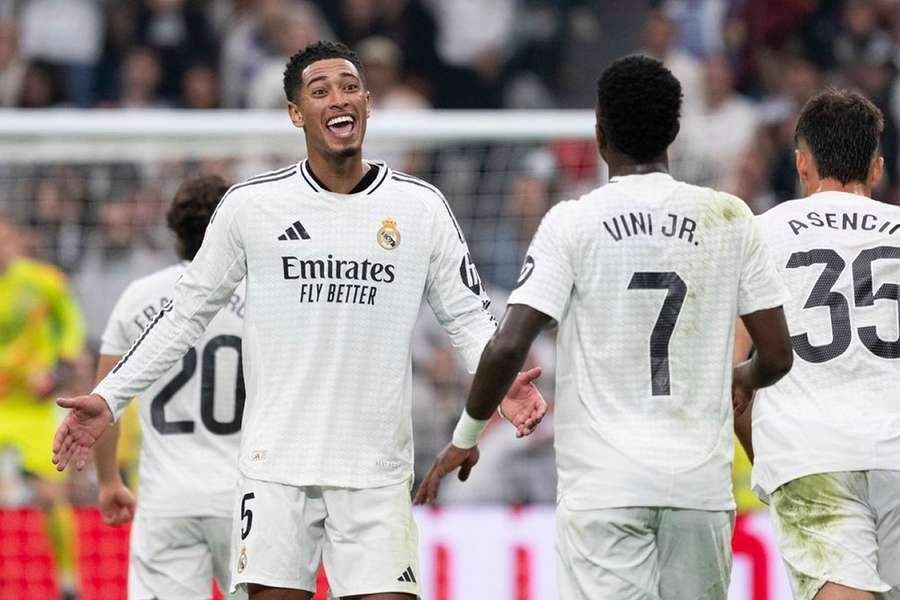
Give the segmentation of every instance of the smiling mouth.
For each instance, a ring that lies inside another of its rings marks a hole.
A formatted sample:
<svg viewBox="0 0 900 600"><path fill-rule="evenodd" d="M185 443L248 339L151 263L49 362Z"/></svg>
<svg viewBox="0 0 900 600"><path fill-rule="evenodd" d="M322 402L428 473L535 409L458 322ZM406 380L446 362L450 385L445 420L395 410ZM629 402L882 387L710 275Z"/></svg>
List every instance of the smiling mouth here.
<svg viewBox="0 0 900 600"><path fill-rule="evenodd" d="M326 123L327 129L335 136L339 138L349 138L354 132L356 123L355 118L350 115L340 115L329 119Z"/></svg>

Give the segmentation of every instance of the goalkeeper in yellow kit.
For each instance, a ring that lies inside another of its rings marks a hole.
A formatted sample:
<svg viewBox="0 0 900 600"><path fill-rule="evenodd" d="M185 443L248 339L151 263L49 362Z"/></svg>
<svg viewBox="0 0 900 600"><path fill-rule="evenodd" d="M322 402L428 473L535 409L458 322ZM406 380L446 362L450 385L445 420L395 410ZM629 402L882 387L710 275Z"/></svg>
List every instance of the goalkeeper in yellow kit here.
<svg viewBox="0 0 900 600"><path fill-rule="evenodd" d="M77 303L68 288L65 276L55 267L22 257L22 239L16 227L0 218L0 451L12 449L18 453L23 470L32 484L46 517L47 527L61 579L63 598L74 598L76 585L73 545L73 514L67 502L62 476L48 459L57 422L55 407L51 397L61 382L61 367L81 353L84 337L83 320Z"/></svg>

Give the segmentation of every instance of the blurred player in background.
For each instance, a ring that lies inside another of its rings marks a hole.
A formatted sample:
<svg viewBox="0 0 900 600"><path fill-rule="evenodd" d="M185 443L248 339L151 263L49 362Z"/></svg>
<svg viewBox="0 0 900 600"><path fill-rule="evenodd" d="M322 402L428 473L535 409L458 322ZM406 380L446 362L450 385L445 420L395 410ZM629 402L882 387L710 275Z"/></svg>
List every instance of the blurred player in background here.
<svg viewBox="0 0 900 600"><path fill-rule="evenodd" d="M795 597L801 600L900 598L900 366L900 331L898 325L900 290L900 208L870 199L882 176L885 164L877 149L884 124L882 114L869 100L855 92L828 90L807 101L796 126L796 165L805 198L781 204L757 218L760 228L793 296L785 306L797 360L790 374L774 386L759 393L752 406L752 447L748 419L742 419L741 437L754 459L753 488L770 503L779 548L788 567ZM752 341L740 330L736 351L746 356Z"/></svg>
<svg viewBox="0 0 900 600"><path fill-rule="evenodd" d="M320 41L293 55L284 73L289 116L296 127L304 129L308 160L234 185L217 207L200 250L175 287L174 301L158 312L144 332L92 395L60 400L60 406L72 408L55 440L54 460L61 469L74 458L77 467L84 465L84 453L128 402L169 370L196 341L218 310L228 305L239 282L248 277L243 344L247 399L240 455L232 549L232 585L248 585L252 599L311 599L320 560L324 563L334 596L387 600L407 599L420 595L416 523L412 519L411 335L422 301L426 299L471 371L496 326L462 233L443 195L431 185L378 162L362 161L362 149L370 103L358 57L344 45ZM538 368L521 375L502 406L509 417L527 423L543 415L547 405L530 382L540 373Z"/></svg>
<svg viewBox="0 0 900 600"><path fill-rule="evenodd" d="M235 287L225 309L219 312L183 359L139 396L139 414L142 434L137 515L133 496L121 478L116 458L118 422L105 433L95 447L101 513L108 524L117 526L136 518L131 533L128 592L129 600L165 599L202 600L209 598L213 574L222 589L228 589L231 521L245 391L241 363L241 336L245 298L244 284ZM119 298L103 335L96 381L102 380L115 366L147 326L168 305L175 284L200 247L209 220L228 187L219 176L205 176L185 181L179 188L167 215L167 222L177 239L177 251L183 262L134 281ZM246 594L238 591L231 598L246 598Z"/></svg>
<svg viewBox="0 0 900 600"><path fill-rule="evenodd" d="M467 405L450 444L440 455L417 493L416 502L434 502L440 478L459 467L463 477L478 459L477 438L542 328L559 323L555 439L559 476L557 530L559 597L568 600L594 600L602 598L724 599L729 586L735 502L732 493L732 386L750 390L773 384L791 368L791 350L781 305L787 295L746 205L735 196L675 181L668 173L667 149L678 132L682 88L672 74L657 60L636 55L613 62L599 78L596 127L599 150L609 167L610 183L575 201L559 203L548 212L534 237L505 316L480 361ZM756 357L731 371L735 316L741 315L758 348Z"/></svg>
<svg viewBox="0 0 900 600"><path fill-rule="evenodd" d="M9 446L18 452L24 472L32 484L46 521L64 598L75 598L77 583L74 549L74 517L66 496L63 477L46 458L58 421L52 395L64 382L67 363L79 357L84 341L84 327L79 307L62 272L52 266L26 258L23 254L23 239L16 226L0 217L0 352L0 451Z"/></svg>

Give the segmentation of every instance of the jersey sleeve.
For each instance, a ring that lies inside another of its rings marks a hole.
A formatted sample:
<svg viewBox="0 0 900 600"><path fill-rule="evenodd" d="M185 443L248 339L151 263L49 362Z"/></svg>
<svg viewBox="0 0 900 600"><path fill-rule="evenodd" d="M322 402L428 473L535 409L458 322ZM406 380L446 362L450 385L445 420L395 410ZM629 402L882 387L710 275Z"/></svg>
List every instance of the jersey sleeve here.
<svg viewBox="0 0 900 600"><path fill-rule="evenodd" d="M529 247L516 287L509 297L508 304L521 304L526 305L547 315L559 323L566 308L574 284L575 276L571 235L565 220L567 210L571 209L571 203L565 202L553 207L544 217Z"/></svg>
<svg viewBox="0 0 900 600"><path fill-rule="evenodd" d="M433 247L427 276L425 296L438 321L448 334L454 347L461 356L468 371L474 373L484 348L496 329L496 322L488 309L490 303L461 231L446 202L442 199L444 206L437 209L432 226Z"/></svg>
<svg viewBox="0 0 900 600"><path fill-rule="evenodd" d="M134 292L134 284L131 284L122 294L117 301L107 323L101 338L100 354L115 356L124 355L129 349L133 341L127 333L129 299Z"/></svg>
<svg viewBox="0 0 900 600"><path fill-rule="evenodd" d="M203 242L197 254L175 286L172 302L165 306L147 326L107 377L100 382L94 391L105 399L115 418L119 417L131 398L138 396L167 371L192 347L220 308L226 303L246 272L246 255L239 227L242 203L238 194L226 194L207 228Z"/></svg>
<svg viewBox="0 0 900 600"><path fill-rule="evenodd" d="M738 314L742 316L758 311L781 306L789 299L789 293L773 260L768 247L759 229L759 219L751 216L748 220L747 230L745 236L743 259L738 300Z"/></svg>

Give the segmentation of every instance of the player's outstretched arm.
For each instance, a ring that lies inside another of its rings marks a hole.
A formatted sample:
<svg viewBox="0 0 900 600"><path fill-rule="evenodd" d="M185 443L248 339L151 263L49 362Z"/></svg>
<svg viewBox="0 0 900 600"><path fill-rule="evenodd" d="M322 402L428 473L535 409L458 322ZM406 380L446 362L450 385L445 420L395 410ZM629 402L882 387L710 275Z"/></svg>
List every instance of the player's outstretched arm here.
<svg viewBox="0 0 900 600"><path fill-rule="evenodd" d="M477 441L491 416L509 391L522 396L511 388L533 342L539 333L552 321L550 317L526 305L510 305L497 330L483 351L467 401L465 410L454 432L453 440L438 456L418 489L414 501L417 505L437 501L440 480L460 467L459 479L465 481L478 459ZM541 397L542 406L529 407L528 402L508 401L504 407L504 412L518 428L533 428L546 411L546 404ZM540 371L534 369L522 374L517 383L530 387Z"/></svg>
<svg viewBox="0 0 900 600"><path fill-rule="evenodd" d="M732 389L735 414L740 415L746 410L750 403L755 390L774 384L790 371L793 363L793 351L782 307L777 307L758 311L742 316L741 319L756 350L752 358L741 363L734 368Z"/></svg>
<svg viewBox="0 0 900 600"><path fill-rule="evenodd" d="M57 403L60 407L70 409L63 421L58 428L53 441L52 450L52 461L60 472L73 461L77 470L82 470L88 462L90 449L113 422L113 416L105 399L96 393L72 398L58 398Z"/></svg>
<svg viewBox="0 0 900 600"><path fill-rule="evenodd" d="M98 506L105 523L112 526L120 526L133 520L136 508L136 500L121 478L117 456L117 449L120 430L119 423L115 423L102 434L94 447L94 458L98 481ZM121 357L109 354L101 354L97 369L96 382L101 381L119 361Z"/></svg>

